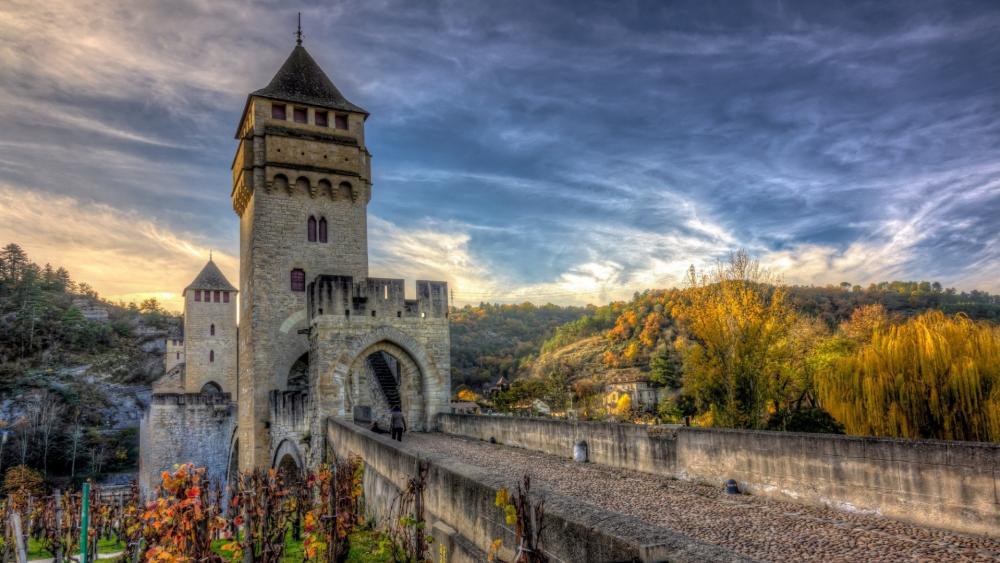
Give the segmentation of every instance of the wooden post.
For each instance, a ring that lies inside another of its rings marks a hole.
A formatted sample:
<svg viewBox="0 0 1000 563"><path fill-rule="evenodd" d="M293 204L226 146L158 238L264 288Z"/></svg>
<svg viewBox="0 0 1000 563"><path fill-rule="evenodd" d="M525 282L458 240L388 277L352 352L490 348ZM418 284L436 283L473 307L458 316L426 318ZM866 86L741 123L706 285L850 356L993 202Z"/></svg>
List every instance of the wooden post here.
<svg viewBox="0 0 1000 563"><path fill-rule="evenodd" d="M254 549L253 527L250 516L251 509L248 505L248 500L253 494L243 497L241 504L241 509L243 514L244 542L244 546L243 563L254 563L255 558Z"/></svg>
<svg viewBox="0 0 1000 563"><path fill-rule="evenodd" d="M81 515L80 538L80 563L87 563L89 552L89 535L88 531L89 525L90 495L90 482L84 482L81 494Z"/></svg>
<svg viewBox="0 0 1000 563"><path fill-rule="evenodd" d="M62 543L63 539L62 530L62 522L63 518L61 490L57 488L54 491L54 500L55 516L56 536L58 540L56 543L56 551L54 554L54 563L63 563L63 550Z"/></svg>
<svg viewBox="0 0 1000 563"><path fill-rule="evenodd" d="M11 526L13 531L15 546L15 554L17 563L27 563L27 554L24 535L23 536L21 517L19 512L15 509L10 512Z"/></svg>

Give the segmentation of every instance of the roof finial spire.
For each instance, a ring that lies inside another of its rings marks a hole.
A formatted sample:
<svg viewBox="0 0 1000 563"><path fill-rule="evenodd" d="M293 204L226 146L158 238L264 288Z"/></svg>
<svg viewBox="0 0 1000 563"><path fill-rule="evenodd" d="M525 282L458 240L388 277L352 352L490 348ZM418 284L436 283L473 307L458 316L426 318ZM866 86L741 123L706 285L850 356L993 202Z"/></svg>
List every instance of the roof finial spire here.
<svg viewBox="0 0 1000 563"><path fill-rule="evenodd" d="M298 26L296 34L297 39L296 40L297 45L300 46L302 45L302 40L301 17L301 12L298 12Z"/></svg>
<svg viewBox="0 0 1000 563"><path fill-rule="evenodd" d="M213 257L212 256L212 252L213 252L211 248L210 251L210 256L209 260L212 261Z"/></svg>

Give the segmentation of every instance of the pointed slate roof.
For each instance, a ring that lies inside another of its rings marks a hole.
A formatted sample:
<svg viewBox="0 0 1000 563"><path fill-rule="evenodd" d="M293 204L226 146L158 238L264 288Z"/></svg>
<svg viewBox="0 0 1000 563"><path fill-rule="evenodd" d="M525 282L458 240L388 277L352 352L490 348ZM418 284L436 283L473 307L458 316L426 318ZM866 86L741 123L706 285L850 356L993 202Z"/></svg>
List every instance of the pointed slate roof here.
<svg viewBox="0 0 1000 563"><path fill-rule="evenodd" d="M184 290L184 294L189 290L215 290L238 291L235 287L231 285L219 268L215 265L214 261L210 259L192 283L187 286Z"/></svg>
<svg viewBox="0 0 1000 563"><path fill-rule="evenodd" d="M350 102L345 98L303 46L297 45L267 86L251 93L251 95L286 101L297 102L338 110L363 113L367 116L369 112Z"/></svg>

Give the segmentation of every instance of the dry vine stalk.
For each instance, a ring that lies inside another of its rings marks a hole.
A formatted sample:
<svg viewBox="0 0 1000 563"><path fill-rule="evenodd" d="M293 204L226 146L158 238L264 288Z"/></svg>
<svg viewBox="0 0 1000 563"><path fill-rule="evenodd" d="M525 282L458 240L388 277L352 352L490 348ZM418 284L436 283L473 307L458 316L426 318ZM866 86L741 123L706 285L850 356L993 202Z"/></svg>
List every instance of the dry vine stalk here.
<svg viewBox="0 0 1000 563"><path fill-rule="evenodd" d="M205 479L206 468L196 468L191 465L181 465L174 473L164 472L160 496L148 504L142 518L144 524L142 534L149 546L145 553L146 561L195 561L209 563L221 563L223 559L211 550L211 541L216 532L225 526L217 505L207 500L209 483Z"/></svg>
<svg viewBox="0 0 1000 563"><path fill-rule="evenodd" d="M425 533L424 504L423 496L428 468L424 462L418 466L418 474L408 480L407 488L399 493L390 505L387 520L383 526L387 539L382 544L379 550L391 557L394 563L427 562L427 545L433 542L433 537Z"/></svg>
<svg viewBox="0 0 1000 563"><path fill-rule="evenodd" d="M257 563L277 563L281 561L285 546L285 540L295 509L295 500L278 471L274 469L266 470L259 469L239 475L238 493L234 496L234 508L243 527L243 536L241 540L231 542L222 548L232 553L234 559L248 560Z"/></svg>
<svg viewBox="0 0 1000 563"><path fill-rule="evenodd" d="M548 560L544 552L543 534L544 528L544 498L534 504L530 496L530 476L526 473L517 488L517 495L512 497L506 488L499 489L496 495L495 504L504 513L504 521L514 529L517 546L513 563L546 563ZM498 561L498 554L502 544L502 539L495 539L487 556L490 561Z"/></svg>
<svg viewBox="0 0 1000 563"><path fill-rule="evenodd" d="M309 476L306 487L316 502L305 516L305 526L304 553L307 561L318 563L332 563L344 561L349 553L349 535L356 527L360 519L362 465L359 457L352 456L345 461L335 459L332 466L322 466L319 471Z"/></svg>

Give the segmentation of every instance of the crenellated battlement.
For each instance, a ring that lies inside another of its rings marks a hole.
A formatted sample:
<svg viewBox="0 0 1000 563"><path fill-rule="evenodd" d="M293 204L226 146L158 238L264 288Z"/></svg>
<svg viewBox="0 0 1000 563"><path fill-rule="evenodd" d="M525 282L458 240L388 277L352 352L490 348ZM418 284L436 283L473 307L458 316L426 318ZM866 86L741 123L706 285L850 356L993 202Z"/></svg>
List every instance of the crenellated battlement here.
<svg viewBox="0 0 1000 563"><path fill-rule="evenodd" d="M417 299L406 299L404 291L405 279L368 278L356 282L352 276L332 275L320 275L309 285L307 296L310 321L322 315L403 318L448 318L448 297L447 282L438 281L416 280Z"/></svg>
<svg viewBox="0 0 1000 563"><path fill-rule="evenodd" d="M156 405L217 405L228 406L233 402L230 393L225 392L223 393L154 393L151 397L151 404Z"/></svg>

